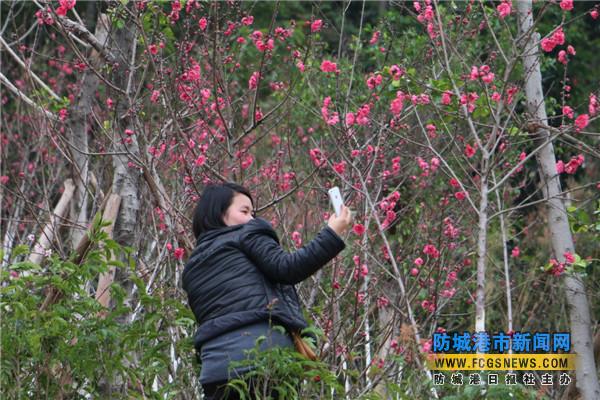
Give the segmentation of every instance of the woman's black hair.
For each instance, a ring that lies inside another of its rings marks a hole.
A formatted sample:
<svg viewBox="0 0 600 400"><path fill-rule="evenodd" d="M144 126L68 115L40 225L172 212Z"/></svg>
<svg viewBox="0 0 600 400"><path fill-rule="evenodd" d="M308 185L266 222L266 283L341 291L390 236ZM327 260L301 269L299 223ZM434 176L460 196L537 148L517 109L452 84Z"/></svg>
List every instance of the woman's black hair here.
<svg viewBox="0 0 600 400"><path fill-rule="evenodd" d="M251 202L254 208L254 202L249 190L242 186L234 183L227 182L219 184L211 184L205 188L196 206L193 217L193 231L196 239L203 233L210 230L227 226L223 221L223 217L226 211L232 203L236 193L243 194L250 198Z"/></svg>

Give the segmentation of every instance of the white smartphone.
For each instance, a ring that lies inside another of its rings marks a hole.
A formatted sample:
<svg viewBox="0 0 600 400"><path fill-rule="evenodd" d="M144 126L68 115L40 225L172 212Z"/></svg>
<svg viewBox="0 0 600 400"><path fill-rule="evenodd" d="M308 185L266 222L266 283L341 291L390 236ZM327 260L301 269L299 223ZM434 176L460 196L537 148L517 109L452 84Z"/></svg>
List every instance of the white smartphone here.
<svg viewBox="0 0 600 400"><path fill-rule="evenodd" d="M344 203L339 189L336 185L336 187L331 188L328 192L330 200L334 208L336 214L338 217L341 213L342 207Z"/></svg>

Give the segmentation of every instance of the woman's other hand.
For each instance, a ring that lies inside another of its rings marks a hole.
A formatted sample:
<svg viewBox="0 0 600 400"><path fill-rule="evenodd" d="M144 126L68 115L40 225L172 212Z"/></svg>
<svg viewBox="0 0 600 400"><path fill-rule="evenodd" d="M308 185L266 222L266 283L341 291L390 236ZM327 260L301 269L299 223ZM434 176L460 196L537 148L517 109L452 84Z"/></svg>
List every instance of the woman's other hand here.
<svg viewBox="0 0 600 400"><path fill-rule="evenodd" d="M328 226L336 232L340 236L351 226L353 218L350 209L344 205L342 208L341 213L338 217L334 212L331 216L328 221Z"/></svg>

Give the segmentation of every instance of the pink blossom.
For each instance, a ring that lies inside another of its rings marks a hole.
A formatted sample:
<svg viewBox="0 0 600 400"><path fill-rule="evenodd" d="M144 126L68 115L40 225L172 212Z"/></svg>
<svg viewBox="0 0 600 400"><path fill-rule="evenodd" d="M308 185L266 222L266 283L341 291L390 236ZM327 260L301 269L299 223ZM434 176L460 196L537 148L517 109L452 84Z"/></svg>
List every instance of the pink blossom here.
<svg viewBox="0 0 600 400"><path fill-rule="evenodd" d="M510 104L511 104L514 98L514 96L519 90L519 88L515 86L512 86L508 88L506 92L507 94L507 103Z"/></svg>
<svg viewBox="0 0 600 400"><path fill-rule="evenodd" d="M419 273L419 269L415 268L413 268L410 270L410 274L413 276L417 276Z"/></svg>
<svg viewBox="0 0 600 400"><path fill-rule="evenodd" d="M51 14L51 10L49 7L45 10L38 10L35 14L35 15L37 19L38 25L51 25L54 23L54 19L53 19Z"/></svg>
<svg viewBox="0 0 600 400"><path fill-rule="evenodd" d="M557 57L558 61L565 65L568 63L567 54L565 50L560 50Z"/></svg>
<svg viewBox="0 0 600 400"><path fill-rule="evenodd" d="M195 165L197 166L201 166L204 165L206 161L206 157L204 155L200 155L195 161Z"/></svg>
<svg viewBox="0 0 600 400"><path fill-rule="evenodd" d="M364 104L364 105L360 107L358 111L356 113L356 123L359 125L363 126L368 124L369 120L370 111L370 107L368 104Z"/></svg>
<svg viewBox="0 0 600 400"><path fill-rule="evenodd" d="M514 258L518 258L520 255L520 250L518 246L516 246L512 249L511 254L511 256Z"/></svg>
<svg viewBox="0 0 600 400"><path fill-rule="evenodd" d="M369 89L372 90L376 88L377 86L381 85L382 81L382 76L379 74L375 74L377 75L371 76L369 77L366 82Z"/></svg>
<svg viewBox="0 0 600 400"><path fill-rule="evenodd" d="M403 99L404 98L400 97L393 100L392 101L390 105L390 110L394 116L398 116L401 112L403 108Z"/></svg>
<svg viewBox="0 0 600 400"><path fill-rule="evenodd" d="M331 72L338 73L339 71L337 68L337 64L328 60L324 60L321 65L321 71L326 72Z"/></svg>
<svg viewBox="0 0 600 400"><path fill-rule="evenodd" d="M466 144L465 149L465 155L469 158L473 157L475 155L476 151L476 146L474 147L469 144Z"/></svg>
<svg viewBox="0 0 600 400"><path fill-rule="evenodd" d="M251 39L254 41L255 41L259 40L263 38L263 33L259 30L254 30L250 35Z"/></svg>
<svg viewBox="0 0 600 400"><path fill-rule="evenodd" d="M495 74L491 72L489 72L481 76L481 79L484 83L489 84L494 80L495 76Z"/></svg>
<svg viewBox="0 0 600 400"><path fill-rule="evenodd" d="M199 20L198 24L200 29L203 31L206 29L207 25L207 19L204 17L203 17Z"/></svg>
<svg viewBox="0 0 600 400"><path fill-rule="evenodd" d="M567 252L564 253L564 257L566 262L570 264L573 264L575 262L575 258L573 254L572 253L567 251Z"/></svg>
<svg viewBox="0 0 600 400"><path fill-rule="evenodd" d="M358 292L356 295L357 300L359 304L363 304L366 296L367 295L363 292Z"/></svg>
<svg viewBox="0 0 600 400"><path fill-rule="evenodd" d="M332 114L329 113L329 106L331 102L331 96L330 98L329 96L324 99L322 108L321 109L322 116L328 125L334 125L338 123L339 121L339 117L337 111Z"/></svg>
<svg viewBox="0 0 600 400"><path fill-rule="evenodd" d="M434 172L439 168L440 163L440 159L436 157L432 157L431 161L430 159L431 171Z"/></svg>
<svg viewBox="0 0 600 400"><path fill-rule="evenodd" d="M339 174L344 174L346 167L346 162L344 161L342 161L338 163L334 163L333 166L334 170Z"/></svg>
<svg viewBox="0 0 600 400"><path fill-rule="evenodd" d="M156 103L160 95L160 91L156 90L154 90L151 95L150 100L151 102Z"/></svg>
<svg viewBox="0 0 600 400"><path fill-rule="evenodd" d="M548 272L555 276L558 276L562 275L565 269L565 264L563 263L559 263L556 259L552 259L550 260L551 270Z"/></svg>
<svg viewBox="0 0 600 400"><path fill-rule="evenodd" d="M577 117L575 121L576 131L578 132L584 129L589 123L589 118L588 114L582 114Z"/></svg>
<svg viewBox="0 0 600 400"><path fill-rule="evenodd" d="M433 19L434 14L433 13L433 9L431 5L427 5L423 14L425 20L430 21L434 20Z"/></svg>
<svg viewBox="0 0 600 400"><path fill-rule="evenodd" d="M469 79L472 80L477 80L479 77L479 72L478 67L472 65Z"/></svg>
<svg viewBox="0 0 600 400"><path fill-rule="evenodd" d="M491 97L492 101L498 102L501 100L501 96L500 93L496 92L493 92L493 93Z"/></svg>
<svg viewBox="0 0 600 400"><path fill-rule="evenodd" d="M200 80L201 76L201 71L200 66L198 63L194 63L183 75L182 73L182 78L184 81L193 82L197 82Z"/></svg>
<svg viewBox="0 0 600 400"><path fill-rule="evenodd" d="M573 0L562 0L560 3L560 8L565 11L569 11L573 9Z"/></svg>
<svg viewBox="0 0 600 400"><path fill-rule="evenodd" d="M77 0L59 0L59 2L60 6L56 9L56 14L62 16L66 16L67 12L75 7L76 1Z"/></svg>
<svg viewBox="0 0 600 400"><path fill-rule="evenodd" d="M374 32L373 32L372 36L369 42L372 45L376 43L379 39L381 33L380 31L376 31Z"/></svg>
<svg viewBox="0 0 600 400"><path fill-rule="evenodd" d="M383 308L388 306L389 304L389 299L386 298L388 297L383 296L379 296L376 301L378 309L379 308ZM384 366L382 365L380 365L380 368ZM380 360L380 362L383 362L383 360Z"/></svg>
<svg viewBox="0 0 600 400"><path fill-rule="evenodd" d="M311 32L313 33L318 32L322 29L323 23L324 22L320 19L316 20L311 23Z"/></svg>
<svg viewBox="0 0 600 400"><path fill-rule="evenodd" d="M323 155L320 149L316 148L314 148L309 151L309 153L312 161L315 166L319 166L326 162L326 160Z"/></svg>
<svg viewBox="0 0 600 400"><path fill-rule="evenodd" d="M457 179L453 178L452 177L449 181L449 183L452 187L456 188L460 187L460 185Z"/></svg>
<svg viewBox="0 0 600 400"><path fill-rule="evenodd" d="M563 115L567 116L568 118L573 119L574 117L574 113L573 109L569 106L565 105L562 109Z"/></svg>
<svg viewBox="0 0 600 400"><path fill-rule="evenodd" d="M542 49L546 52L550 52L555 48L557 44L556 43L552 37L548 38L543 38L541 41L541 45Z"/></svg>
<svg viewBox="0 0 600 400"><path fill-rule="evenodd" d="M424 246L423 251L426 254L432 257L433 258L439 258L440 254L436 247L433 245L429 244Z"/></svg>
<svg viewBox="0 0 600 400"><path fill-rule="evenodd" d="M68 116L68 110L64 108L59 110L59 117L60 121L65 121Z"/></svg>
<svg viewBox="0 0 600 400"><path fill-rule="evenodd" d="M246 16L248 17L243 17L241 21L243 25L244 25L248 26L252 24L254 20L254 17L252 16Z"/></svg>
<svg viewBox="0 0 600 400"><path fill-rule="evenodd" d="M305 66L303 62L301 61L299 61L296 63L296 67L301 71L299 72L304 72L305 70Z"/></svg>
<svg viewBox="0 0 600 400"><path fill-rule="evenodd" d="M496 7L499 14L500 19L503 19L511 13L511 2L509 1L504 1Z"/></svg>
<svg viewBox="0 0 600 400"><path fill-rule="evenodd" d="M589 97L589 103L588 110L590 115L593 116L597 113L599 108L600 108L600 104L595 94L590 94Z"/></svg>
<svg viewBox="0 0 600 400"><path fill-rule="evenodd" d="M599 14L600 13L596 10L592 10L590 13L590 15L595 21L598 18Z"/></svg>
<svg viewBox="0 0 600 400"><path fill-rule="evenodd" d="M345 117L346 125L348 126L352 126L355 122L355 114L351 112L348 112Z"/></svg>
<svg viewBox="0 0 600 400"><path fill-rule="evenodd" d="M431 139L435 139L437 137L436 130L437 129L435 125L431 124L428 124L427 123L426 128L428 135Z"/></svg>
<svg viewBox="0 0 600 400"><path fill-rule="evenodd" d="M294 241L295 245L297 248L301 247L302 243L302 240L301 235L298 231L294 231L292 234L292 240Z"/></svg>
<svg viewBox="0 0 600 400"><path fill-rule="evenodd" d="M326 121L327 124L330 125L336 125L339 121L339 117L338 112L334 112Z"/></svg>
<svg viewBox="0 0 600 400"><path fill-rule="evenodd" d="M398 80L404 75L405 71L399 67L400 66L394 64L394 65L391 66L389 71L392 76L393 81L394 80Z"/></svg>
<svg viewBox="0 0 600 400"><path fill-rule="evenodd" d="M462 191L461 191L454 193L454 197L458 200L461 201L465 199L467 195L466 196L466 192Z"/></svg>
<svg viewBox="0 0 600 400"><path fill-rule="evenodd" d="M568 44L567 49L568 54L572 55L576 55L576 52L573 46Z"/></svg>
<svg viewBox="0 0 600 400"><path fill-rule="evenodd" d="M260 73L257 71L255 71L251 76L248 82L248 88L252 90L252 89L256 89L258 87L258 83L260 78Z"/></svg>
<svg viewBox="0 0 600 400"><path fill-rule="evenodd" d="M441 103L444 105L448 105L451 103L452 95L453 95L452 92L448 91L445 91L442 95Z"/></svg>
<svg viewBox="0 0 600 400"><path fill-rule="evenodd" d="M429 164L422 159L421 157L417 157L417 163L419 167L423 172L422 176L428 176L429 172Z"/></svg>
<svg viewBox="0 0 600 400"><path fill-rule="evenodd" d="M560 160L556 162L556 166L557 174L560 174L564 172L564 162L561 160Z"/></svg>
<svg viewBox="0 0 600 400"><path fill-rule="evenodd" d="M355 224L353 227L353 231L356 235L361 236L365 233L366 229L364 225L362 224Z"/></svg>
<svg viewBox="0 0 600 400"><path fill-rule="evenodd" d="M9 179L10 178L6 175L2 175L4 176L0 176L0 184L6 185L8 183Z"/></svg>
<svg viewBox="0 0 600 400"><path fill-rule="evenodd" d="M577 155L579 156L572 157L570 161L564 166L564 171L568 174L575 174L578 168L582 165L585 160L583 155Z"/></svg>
<svg viewBox="0 0 600 400"><path fill-rule="evenodd" d="M559 27L559 28L555 30L552 36L552 37L554 41L557 45L563 45L565 42L565 35L563 30L562 27Z"/></svg>
<svg viewBox="0 0 600 400"><path fill-rule="evenodd" d="M426 105L424 104L429 104L430 100L428 95L426 94L422 94L418 95L412 95L410 96L411 102L415 105L419 104ZM397 93L402 93L401 91Z"/></svg>
<svg viewBox="0 0 600 400"><path fill-rule="evenodd" d="M420 257L419 257L414 260L414 264L418 266L422 266L424 264L424 260Z"/></svg>
<svg viewBox="0 0 600 400"><path fill-rule="evenodd" d="M178 260L182 260L183 256L184 256L185 252L184 248L178 247L178 248L174 250L174 257Z"/></svg>
<svg viewBox="0 0 600 400"><path fill-rule="evenodd" d="M461 104L466 105L467 105L467 108L468 112L473 112L476 106L475 105L475 101L480 97L474 92L469 92L471 93L461 95L460 102Z"/></svg>
<svg viewBox="0 0 600 400"><path fill-rule="evenodd" d="M254 161L254 157L250 154L248 154L243 160L241 164L241 168L244 170L248 169L253 163ZM257 119L258 121L258 118Z"/></svg>

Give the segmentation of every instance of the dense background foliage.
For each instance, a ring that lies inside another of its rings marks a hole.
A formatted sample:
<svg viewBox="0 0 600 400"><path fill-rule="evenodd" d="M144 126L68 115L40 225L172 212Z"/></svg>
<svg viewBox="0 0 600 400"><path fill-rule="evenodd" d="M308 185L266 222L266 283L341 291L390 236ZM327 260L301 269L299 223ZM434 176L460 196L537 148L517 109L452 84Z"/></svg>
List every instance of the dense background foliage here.
<svg viewBox="0 0 600 400"><path fill-rule="evenodd" d="M475 331L477 268L484 266L485 322L488 331L569 331L569 313L561 278L578 272L586 285L594 335L599 331L600 183L597 66L600 62L600 9L596 2L535 2L535 28L542 36L540 56L549 129L577 252L572 257L552 252L540 172L535 157L540 148L537 122L527 113L524 86L529 76L521 61L523 39L512 2L203 2L197 1L61 2L2 2L2 234L4 242L2 278L2 393L6 398L75 398L79 397L196 398L198 368L190 342L195 328L179 278L194 244L190 220L194 205L205 184L229 179L251 188L258 206L258 215L271 221L290 252L308 242L323 227L331 211L326 191L337 184L357 216L344 253L298 288L311 322L323 334L318 346L322 360L317 377L289 354L272 354L263 362L287 365L306 383L302 397L360 398L382 396L484 398L514 397L561 398L565 386L507 387L438 386L434 389L424 362L434 331ZM39 247L42 232L69 179L77 186L66 215L54 221L56 231L48 245ZM120 194L121 202L113 236L100 232L100 220L92 218L103 211L111 194ZM99 274L109 271L116 266L108 310L96 301ZM84 256L75 251L86 237L93 238Z"/></svg>

